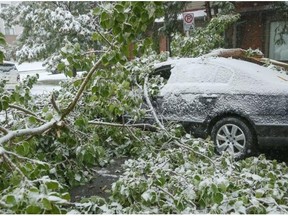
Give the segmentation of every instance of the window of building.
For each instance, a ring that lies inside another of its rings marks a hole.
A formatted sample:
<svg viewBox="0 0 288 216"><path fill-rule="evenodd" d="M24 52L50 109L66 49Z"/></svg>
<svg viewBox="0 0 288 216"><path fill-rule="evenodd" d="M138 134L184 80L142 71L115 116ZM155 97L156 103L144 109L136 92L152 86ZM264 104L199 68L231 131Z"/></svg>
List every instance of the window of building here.
<svg viewBox="0 0 288 216"><path fill-rule="evenodd" d="M269 52L269 57L276 60L284 61L288 61L288 23L284 21L280 22L271 22L270 27L270 33Z"/></svg>
<svg viewBox="0 0 288 216"><path fill-rule="evenodd" d="M14 29L12 28L5 27L4 31L5 29L5 35L15 35Z"/></svg>

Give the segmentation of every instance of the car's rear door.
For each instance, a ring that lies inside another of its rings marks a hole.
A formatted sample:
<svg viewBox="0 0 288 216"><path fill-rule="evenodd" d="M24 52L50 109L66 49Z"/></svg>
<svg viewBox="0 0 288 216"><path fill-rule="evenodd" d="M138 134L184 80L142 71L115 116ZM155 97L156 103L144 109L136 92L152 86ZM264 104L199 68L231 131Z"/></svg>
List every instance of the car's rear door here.
<svg viewBox="0 0 288 216"><path fill-rule="evenodd" d="M213 110L217 101L229 88L229 81L233 75L232 71L224 67L210 64L195 64L190 67L180 67L184 70L171 75L170 79L167 84L162 90L161 93L163 98L161 113L164 118L172 120L202 123Z"/></svg>

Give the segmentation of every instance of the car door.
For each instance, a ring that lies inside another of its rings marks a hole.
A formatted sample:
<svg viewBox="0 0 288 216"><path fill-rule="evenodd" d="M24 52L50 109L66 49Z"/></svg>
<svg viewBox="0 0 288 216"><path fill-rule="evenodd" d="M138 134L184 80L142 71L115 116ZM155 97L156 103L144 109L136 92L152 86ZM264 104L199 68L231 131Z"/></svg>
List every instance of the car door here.
<svg viewBox="0 0 288 216"><path fill-rule="evenodd" d="M195 64L186 69L182 67L183 71L178 71L172 74L166 86L162 90L162 94L161 111L159 114L164 118L170 120L202 123L212 111L219 97L226 92L229 86L229 81L233 75L232 71L222 66L209 64Z"/></svg>

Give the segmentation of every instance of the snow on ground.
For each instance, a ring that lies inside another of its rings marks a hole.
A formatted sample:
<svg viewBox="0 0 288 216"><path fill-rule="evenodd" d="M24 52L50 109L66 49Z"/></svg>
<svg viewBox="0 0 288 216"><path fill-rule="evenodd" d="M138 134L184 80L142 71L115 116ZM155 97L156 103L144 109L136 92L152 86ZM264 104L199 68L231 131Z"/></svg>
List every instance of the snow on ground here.
<svg viewBox="0 0 288 216"><path fill-rule="evenodd" d="M38 83L34 85L30 92L33 94L46 94L53 91L54 90L58 90L61 88L60 87L59 83L64 80L67 79L69 79L63 74L53 74L44 70L38 70L40 71L33 70L29 71L19 71L20 75L20 79L21 81L27 77L28 75L33 76L37 74L39 74L39 76Z"/></svg>
<svg viewBox="0 0 288 216"><path fill-rule="evenodd" d="M19 72L20 70L20 72L24 71L45 70L45 67L43 66L43 62L34 62L28 63L30 62L23 62L25 63L17 64L17 63L15 64Z"/></svg>
<svg viewBox="0 0 288 216"><path fill-rule="evenodd" d="M50 72L46 71L45 67L43 66L43 62L31 62L33 63L28 63L16 64L16 66L19 72L21 81L25 79L28 75L33 76L37 74L39 75L38 84L34 85L31 91L32 94L44 94L52 92L53 90L57 90L61 89L59 83L64 80L68 79L69 78L64 75L66 74L53 74Z"/></svg>

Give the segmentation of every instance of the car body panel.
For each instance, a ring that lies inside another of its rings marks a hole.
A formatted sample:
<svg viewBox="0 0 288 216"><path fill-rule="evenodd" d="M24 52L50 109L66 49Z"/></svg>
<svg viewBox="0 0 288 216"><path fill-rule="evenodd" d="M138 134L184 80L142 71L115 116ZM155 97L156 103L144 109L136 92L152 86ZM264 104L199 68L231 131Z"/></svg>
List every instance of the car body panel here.
<svg viewBox="0 0 288 216"><path fill-rule="evenodd" d="M0 64L0 81L5 80L6 82L5 88L8 89L14 89L15 87L18 83L20 79L19 77L19 73L15 65L16 64L5 62L2 64Z"/></svg>
<svg viewBox="0 0 288 216"><path fill-rule="evenodd" d="M208 127L212 120L218 116L229 114L236 115L243 118L249 122L256 132L258 140L265 143L269 142L269 137L281 143L287 142L288 132L288 75L251 63L240 60L221 58L185 58L183 59L173 60L166 63L171 65L171 75L167 83L161 90L156 103L156 109L159 117L166 120L182 122L185 126L190 124L196 134L202 130L202 136L209 134ZM271 126L271 132L267 133L267 131ZM160 66L166 65L163 62Z"/></svg>

